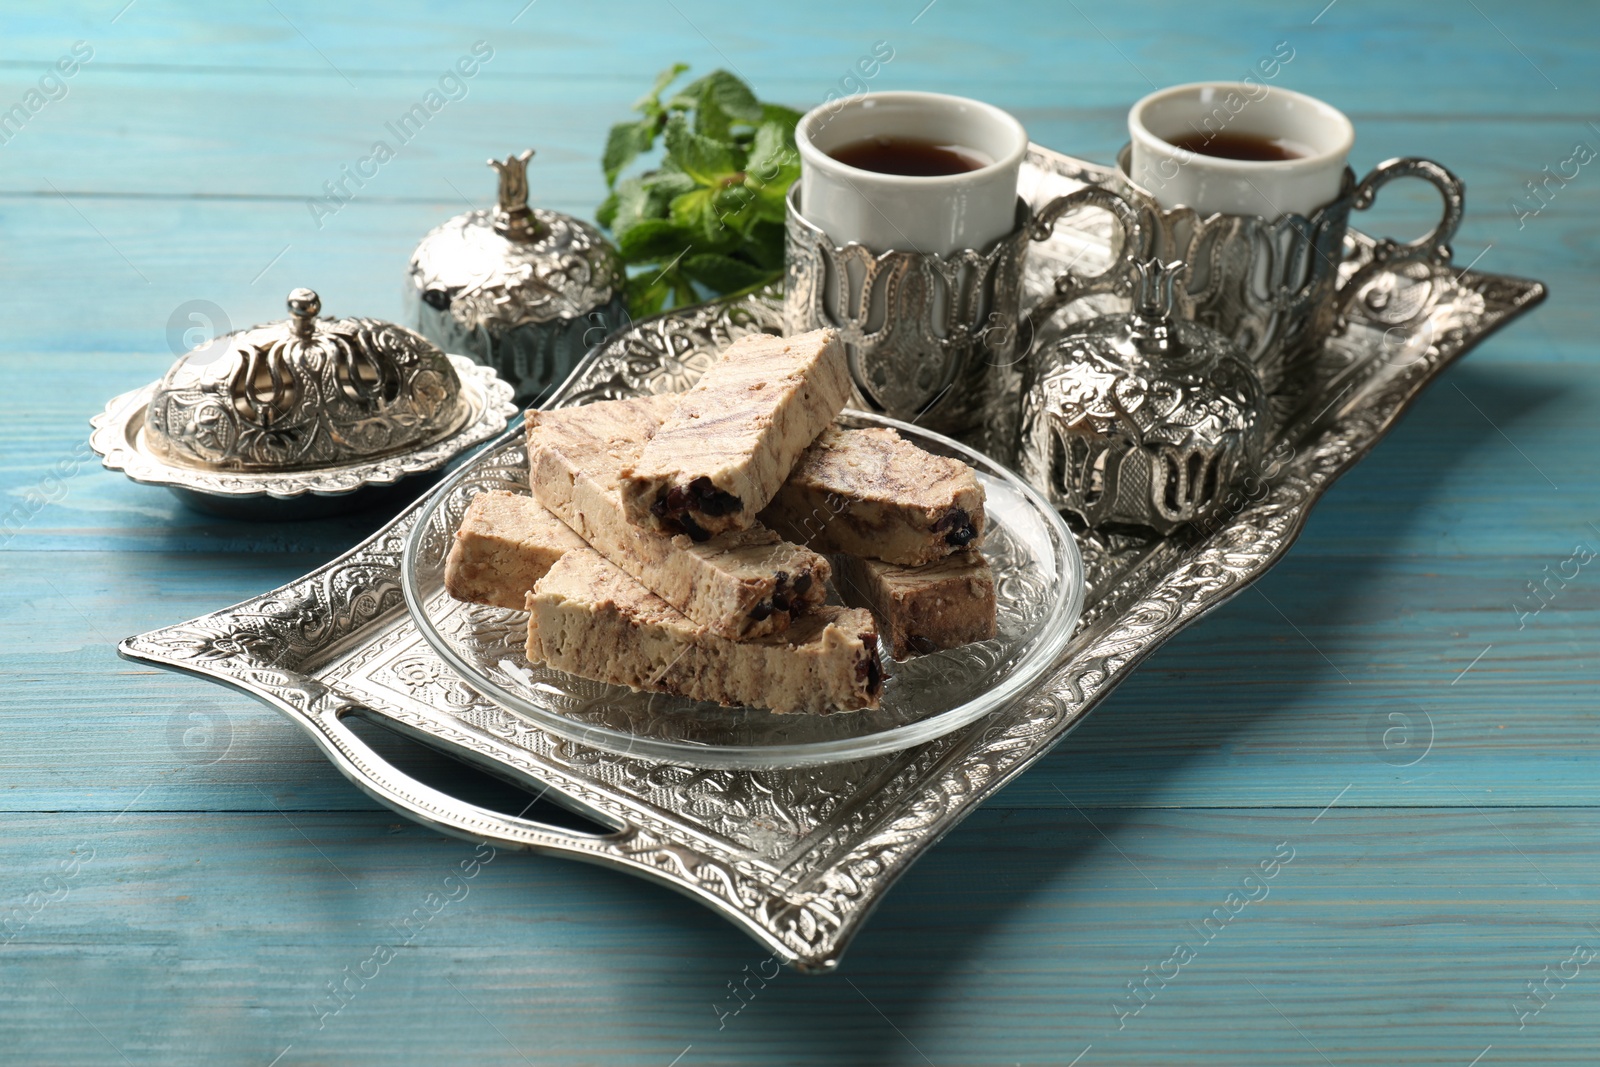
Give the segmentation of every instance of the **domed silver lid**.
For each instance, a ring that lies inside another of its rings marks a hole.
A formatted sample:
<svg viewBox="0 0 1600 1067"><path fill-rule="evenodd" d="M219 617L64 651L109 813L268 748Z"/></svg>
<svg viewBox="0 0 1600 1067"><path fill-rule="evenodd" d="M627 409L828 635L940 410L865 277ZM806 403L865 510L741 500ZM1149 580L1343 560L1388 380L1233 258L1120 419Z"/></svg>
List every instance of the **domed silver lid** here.
<svg viewBox="0 0 1600 1067"><path fill-rule="evenodd" d="M1185 265L1180 261L1164 264L1154 259L1134 264L1137 280L1133 312L1090 319L1044 352L1023 401L1022 462L1026 475L1057 504L1094 526L1112 523L1150 527L1163 534L1213 513L1222 504L1238 472L1258 462L1266 443L1266 395L1255 368L1227 338L1205 326L1173 316L1174 286Z"/></svg>
<svg viewBox="0 0 1600 1067"><path fill-rule="evenodd" d="M457 371L445 354L416 332L389 322L364 318L320 319L321 299L310 289L296 289L288 295L289 319L231 333L180 358L153 389L141 434L148 451L171 464L219 471L278 472L345 465L431 444L459 430L470 414Z"/></svg>
<svg viewBox="0 0 1600 1067"><path fill-rule="evenodd" d="M424 236L410 260L410 283L421 301L436 312L447 312L462 334L498 337L522 325L580 319L608 305L624 290L625 270L619 254L594 225L561 213L529 207L526 168L534 153L531 149L505 159L488 161L500 178L496 210L473 211L453 217Z"/></svg>

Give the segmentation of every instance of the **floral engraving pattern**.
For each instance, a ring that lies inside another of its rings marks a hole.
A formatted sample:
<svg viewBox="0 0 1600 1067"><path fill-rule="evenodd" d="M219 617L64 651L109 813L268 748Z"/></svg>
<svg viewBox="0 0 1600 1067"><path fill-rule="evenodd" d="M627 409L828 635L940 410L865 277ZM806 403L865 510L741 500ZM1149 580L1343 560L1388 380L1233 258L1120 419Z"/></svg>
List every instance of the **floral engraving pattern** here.
<svg viewBox="0 0 1600 1067"><path fill-rule="evenodd" d="M196 361L187 356L176 362L154 389L144 419L149 449L169 463L219 470L272 472L349 464L431 444L459 429L471 411L447 356L413 331L373 319L316 319L307 314L298 328L280 322L233 334L223 355Z"/></svg>
<svg viewBox="0 0 1600 1067"><path fill-rule="evenodd" d="M551 406L573 406L594 401L686 391L710 365L718 350L751 333L783 334L781 293L769 288L741 301L713 303L645 320L592 352L582 371L569 380L551 401Z"/></svg>
<svg viewBox="0 0 1600 1067"><path fill-rule="evenodd" d="M971 444L988 455L1008 459L1014 443L1017 404L1021 380L1016 353L1018 330L999 309L1018 306L1022 265L1030 240L1025 214L1019 214L1017 229L984 252L968 249L944 256L907 251L876 252L854 242L837 248L829 236L805 219L797 209L797 186L788 196L784 313L788 334L830 325L838 329L855 386L854 406L918 424Z"/></svg>

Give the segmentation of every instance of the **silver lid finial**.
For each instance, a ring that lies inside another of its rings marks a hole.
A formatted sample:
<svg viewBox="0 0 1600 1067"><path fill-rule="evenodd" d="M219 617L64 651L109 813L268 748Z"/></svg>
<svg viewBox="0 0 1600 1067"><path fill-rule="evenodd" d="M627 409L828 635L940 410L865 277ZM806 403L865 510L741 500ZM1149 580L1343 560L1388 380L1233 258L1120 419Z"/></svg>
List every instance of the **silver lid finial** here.
<svg viewBox="0 0 1600 1067"><path fill-rule="evenodd" d="M1136 276L1134 300L1134 311L1142 318L1153 320L1165 320L1173 315L1175 308L1175 288L1177 282L1187 270L1187 265L1182 259L1163 264L1157 256L1143 261L1136 261L1133 265Z"/></svg>
<svg viewBox="0 0 1600 1067"><path fill-rule="evenodd" d="M515 240L531 241L543 237L543 229L531 212L528 202L527 166L535 151L530 148L517 155L508 155L505 160L490 159L487 163L498 173L499 183L496 209L494 215L494 229L502 235Z"/></svg>
<svg viewBox="0 0 1600 1067"><path fill-rule="evenodd" d="M296 288L290 292L286 300L286 305L291 317L294 332L301 337L309 337L315 331L315 321L321 310L320 298L316 292L307 288Z"/></svg>
<svg viewBox="0 0 1600 1067"><path fill-rule="evenodd" d="M1163 264L1158 257L1133 262L1134 290L1129 326L1135 344L1143 351L1153 354L1174 354L1176 349L1180 349L1172 327L1176 309L1175 294L1176 283L1187 269L1187 264L1179 259Z"/></svg>

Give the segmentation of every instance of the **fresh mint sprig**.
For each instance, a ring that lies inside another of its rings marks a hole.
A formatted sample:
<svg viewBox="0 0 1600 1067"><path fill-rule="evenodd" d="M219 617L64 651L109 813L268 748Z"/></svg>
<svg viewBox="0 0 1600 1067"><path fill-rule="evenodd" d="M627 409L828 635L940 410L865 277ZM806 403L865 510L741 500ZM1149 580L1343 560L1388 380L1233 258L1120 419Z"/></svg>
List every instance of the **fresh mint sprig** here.
<svg viewBox="0 0 1600 1067"><path fill-rule="evenodd" d="M785 196L800 172L793 132L801 114L789 108L759 101L743 81L723 69L694 80L663 101L663 94L689 67L681 62L659 73L650 92L634 103L639 119L616 124L610 129L601 163L611 193L597 210L597 220L611 231L626 263L639 269L628 280L629 311L637 318L666 308L696 303L707 297L755 288L779 280L783 271ZM620 177L639 157L655 149L658 138L664 151L657 167L630 177Z"/></svg>

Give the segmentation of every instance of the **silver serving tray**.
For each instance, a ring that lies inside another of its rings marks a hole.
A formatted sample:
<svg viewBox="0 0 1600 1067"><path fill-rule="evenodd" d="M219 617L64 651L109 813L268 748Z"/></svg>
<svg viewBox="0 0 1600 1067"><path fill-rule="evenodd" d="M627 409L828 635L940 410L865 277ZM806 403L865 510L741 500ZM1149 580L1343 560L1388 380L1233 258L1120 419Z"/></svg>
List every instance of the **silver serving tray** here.
<svg viewBox="0 0 1600 1067"><path fill-rule="evenodd" d="M1371 449L1426 384L1482 338L1545 297L1541 283L1450 268L1411 267L1373 282L1347 329L1324 346L1310 390L1284 409L1278 447L1220 521L1166 538L1080 535L1090 594L1076 632L1054 671L1026 697L980 722L905 752L819 768L751 771L686 767L612 754L556 737L485 700L452 673L424 641L404 609L399 572L403 542L421 507L420 501L355 549L303 578L243 604L123 641L123 656L233 685L299 722L345 776L394 810L443 832L610 865L683 891L733 921L779 958L810 972L831 969L876 903L913 861L989 796L1046 753L1162 642L1254 581L1286 552L1322 492ZM745 332L780 329L780 304L769 293L675 312L636 325L593 350L552 402L556 406L684 388L705 368L715 350ZM341 719L357 713L525 784L614 830L597 835L574 832L476 807L404 776L381 759ZM1047 292L1055 267L1077 256L1108 258L1106 217L1096 211L1058 225L1056 238L1030 256L1028 287L1032 300ZM1110 175L1107 169L1034 147L1024 169L1023 194L1032 204ZM1372 241L1352 234L1350 272L1370 252Z"/></svg>

